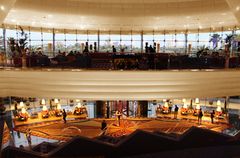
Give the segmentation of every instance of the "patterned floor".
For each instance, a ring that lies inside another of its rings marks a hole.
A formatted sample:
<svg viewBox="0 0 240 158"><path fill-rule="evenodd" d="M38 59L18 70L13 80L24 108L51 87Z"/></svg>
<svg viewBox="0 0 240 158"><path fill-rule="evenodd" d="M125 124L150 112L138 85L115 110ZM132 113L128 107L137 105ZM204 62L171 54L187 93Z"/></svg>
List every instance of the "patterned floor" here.
<svg viewBox="0 0 240 158"><path fill-rule="evenodd" d="M152 132L157 131L168 133L174 133L181 134L191 127L196 126L209 129L220 132L224 130L230 126L225 123L218 123L212 124L208 122L203 122L202 125L198 125L196 121L183 120L165 119L164 118L160 119L144 119L138 118L140 119L122 119L119 126L117 120L113 119L108 119L106 120L108 127L104 135L115 137L119 137L130 134L136 130L139 129L146 131ZM32 131L32 135L44 138L57 140L62 141L66 141L70 139L75 136L82 136L92 138L99 136L103 133L101 130L101 125L102 119L90 119L88 120L74 120L68 121L65 125L62 121L56 120L56 121L37 123L26 125L16 126L15 130L20 132L25 133L29 127Z"/></svg>

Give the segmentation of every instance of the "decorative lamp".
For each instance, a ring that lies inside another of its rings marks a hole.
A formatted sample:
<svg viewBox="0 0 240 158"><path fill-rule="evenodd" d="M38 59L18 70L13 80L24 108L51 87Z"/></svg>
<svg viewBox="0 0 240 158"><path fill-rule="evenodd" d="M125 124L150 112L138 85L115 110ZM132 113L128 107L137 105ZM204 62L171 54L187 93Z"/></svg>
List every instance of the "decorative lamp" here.
<svg viewBox="0 0 240 158"><path fill-rule="evenodd" d="M42 111L47 111L47 106L45 104L42 109Z"/></svg>
<svg viewBox="0 0 240 158"><path fill-rule="evenodd" d="M183 97L182 102L185 103L186 101L185 97L184 99Z"/></svg>
<svg viewBox="0 0 240 158"><path fill-rule="evenodd" d="M21 113L24 114L26 113L26 109L24 107L21 109Z"/></svg>
<svg viewBox="0 0 240 158"><path fill-rule="evenodd" d="M196 106L197 111L198 110L200 110L200 105L198 103Z"/></svg>
<svg viewBox="0 0 240 158"><path fill-rule="evenodd" d="M199 98L196 98L195 101L196 104L199 104L200 102Z"/></svg>
<svg viewBox="0 0 240 158"><path fill-rule="evenodd" d="M186 103L184 101L183 108L187 109L188 107Z"/></svg>
<svg viewBox="0 0 240 158"><path fill-rule="evenodd" d="M77 103L77 108L81 108L82 106L80 102Z"/></svg>
<svg viewBox="0 0 240 158"><path fill-rule="evenodd" d="M222 112L221 107L221 101L219 99L217 102L217 107L216 111L218 112Z"/></svg>
<svg viewBox="0 0 240 158"><path fill-rule="evenodd" d="M41 101L41 105L46 105L46 103L45 99L42 99Z"/></svg>
<svg viewBox="0 0 240 158"><path fill-rule="evenodd" d="M55 105L56 104L60 103L59 102L59 101L56 97L54 100Z"/></svg>
<svg viewBox="0 0 240 158"><path fill-rule="evenodd" d="M168 99L163 99L163 102L166 102L167 100Z"/></svg>
<svg viewBox="0 0 240 158"><path fill-rule="evenodd" d="M61 104L59 102L57 105L57 109L60 110L61 110Z"/></svg>
<svg viewBox="0 0 240 158"><path fill-rule="evenodd" d="M164 105L164 107L168 108L169 106L168 107L168 102L165 102Z"/></svg>
<svg viewBox="0 0 240 158"><path fill-rule="evenodd" d="M24 103L21 101L19 105L20 105L21 109L22 108L24 107Z"/></svg>

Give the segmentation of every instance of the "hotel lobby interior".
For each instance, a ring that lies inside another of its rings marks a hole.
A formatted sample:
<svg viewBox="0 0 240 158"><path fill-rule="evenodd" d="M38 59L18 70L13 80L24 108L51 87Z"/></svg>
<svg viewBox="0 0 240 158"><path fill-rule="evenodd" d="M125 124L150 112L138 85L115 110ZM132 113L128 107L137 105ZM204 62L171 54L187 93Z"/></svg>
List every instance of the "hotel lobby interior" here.
<svg viewBox="0 0 240 158"><path fill-rule="evenodd" d="M105 158L119 157L134 158L160 158L206 158L210 157L227 158L240 158L240 0L0 0L0 158L60 158L64 157Z"/></svg>

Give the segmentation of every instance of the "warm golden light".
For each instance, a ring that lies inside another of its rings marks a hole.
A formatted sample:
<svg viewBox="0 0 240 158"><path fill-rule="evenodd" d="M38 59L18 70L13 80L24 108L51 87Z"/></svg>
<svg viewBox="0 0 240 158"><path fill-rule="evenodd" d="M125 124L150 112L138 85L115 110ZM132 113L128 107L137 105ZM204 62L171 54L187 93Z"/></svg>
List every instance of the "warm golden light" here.
<svg viewBox="0 0 240 158"><path fill-rule="evenodd" d="M182 102L185 103L186 101L185 97L184 99L183 97Z"/></svg>
<svg viewBox="0 0 240 158"><path fill-rule="evenodd" d="M47 106L45 104L42 109L42 111L47 111Z"/></svg>
<svg viewBox="0 0 240 158"><path fill-rule="evenodd" d="M221 107L219 105L216 110L218 112L222 112Z"/></svg>
<svg viewBox="0 0 240 158"><path fill-rule="evenodd" d="M199 104L197 104L196 107L197 110L201 110L199 109L201 108Z"/></svg>
<svg viewBox="0 0 240 158"><path fill-rule="evenodd" d="M221 101L219 99L217 102L217 106L221 106Z"/></svg>
<svg viewBox="0 0 240 158"><path fill-rule="evenodd" d="M26 109L24 108L22 108L21 111L22 114L25 114L26 113Z"/></svg>
<svg viewBox="0 0 240 158"><path fill-rule="evenodd" d="M5 8L2 4L1 7L0 7L3 12L5 9Z"/></svg>
<svg viewBox="0 0 240 158"><path fill-rule="evenodd" d="M41 101L41 105L46 105L46 103L45 99L42 99Z"/></svg>
<svg viewBox="0 0 240 158"><path fill-rule="evenodd" d="M60 103L59 102L59 101L56 97L54 100L55 105L56 104Z"/></svg>
<svg viewBox="0 0 240 158"><path fill-rule="evenodd" d="M188 108L187 104L185 102L183 105L183 108Z"/></svg>
<svg viewBox="0 0 240 158"><path fill-rule="evenodd" d="M61 104L59 102L57 105L57 109L60 110L61 110Z"/></svg>
<svg viewBox="0 0 240 158"><path fill-rule="evenodd" d="M21 101L19 105L20 105L20 108L24 107L24 103Z"/></svg>
<svg viewBox="0 0 240 158"><path fill-rule="evenodd" d="M199 98L196 98L195 101L196 104L199 104L200 102Z"/></svg>
<svg viewBox="0 0 240 158"><path fill-rule="evenodd" d="M169 106L168 107L168 102L165 102L164 105L164 107L168 108Z"/></svg>
<svg viewBox="0 0 240 158"><path fill-rule="evenodd" d="M77 105L78 108L81 108L82 106L80 102L78 102Z"/></svg>

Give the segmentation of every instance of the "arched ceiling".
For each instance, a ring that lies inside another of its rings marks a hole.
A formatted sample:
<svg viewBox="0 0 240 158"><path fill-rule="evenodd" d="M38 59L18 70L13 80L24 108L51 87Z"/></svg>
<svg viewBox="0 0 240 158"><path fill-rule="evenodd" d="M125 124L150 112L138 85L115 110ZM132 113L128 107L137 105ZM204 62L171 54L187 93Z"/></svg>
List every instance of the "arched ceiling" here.
<svg viewBox="0 0 240 158"><path fill-rule="evenodd" d="M234 26L239 26L239 17L240 13L239 9L240 5L240 0L16 0L16 4L12 7L4 21L5 24L19 25L37 27L56 28L88 30L180 30L204 28L210 28Z"/></svg>

